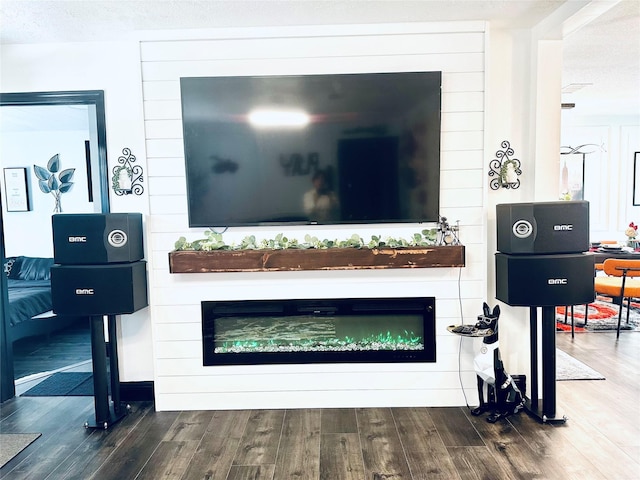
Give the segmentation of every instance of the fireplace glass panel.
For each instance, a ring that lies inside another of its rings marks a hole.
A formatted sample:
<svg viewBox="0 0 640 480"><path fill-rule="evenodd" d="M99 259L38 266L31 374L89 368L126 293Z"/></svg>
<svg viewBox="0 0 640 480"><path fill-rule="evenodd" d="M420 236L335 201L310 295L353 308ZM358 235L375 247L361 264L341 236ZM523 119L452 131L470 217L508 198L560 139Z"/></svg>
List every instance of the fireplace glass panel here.
<svg viewBox="0 0 640 480"><path fill-rule="evenodd" d="M276 363L307 363L338 362L435 361L435 343L433 299L408 299L407 304L400 299L372 299L370 303L362 299L351 301L340 299L333 301L294 301L290 300L238 302L203 302L204 365L213 365Z"/></svg>
<svg viewBox="0 0 640 480"><path fill-rule="evenodd" d="M406 350L424 350L422 316L402 314L404 315L360 315L319 317L310 315L304 316L233 317L219 318L215 320L214 354L283 352L296 352Z"/></svg>

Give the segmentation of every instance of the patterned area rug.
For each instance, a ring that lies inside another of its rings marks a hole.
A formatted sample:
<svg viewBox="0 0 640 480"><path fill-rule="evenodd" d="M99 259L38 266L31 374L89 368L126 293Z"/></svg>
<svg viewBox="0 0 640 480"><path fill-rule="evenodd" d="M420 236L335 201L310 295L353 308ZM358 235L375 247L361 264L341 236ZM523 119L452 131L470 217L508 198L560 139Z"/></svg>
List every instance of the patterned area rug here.
<svg viewBox="0 0 640 480"><path fill-rule="evenodd" d="M594 302L589 304L588 308L587 323L585 327L585 305L577 305L573 307L575 328L575 332L592 332L616 330L618 320L619 306L606 297L598 297ZM636 301L632 301L629 316L629 323L626 322L627 303L624 303L621 327L621 331L636 331L640 330L640 304ZM571 331L571 312L570 307L560 306L556 308L556 331ZM567 322L565 325L565 310L568 311Z"/></svg>

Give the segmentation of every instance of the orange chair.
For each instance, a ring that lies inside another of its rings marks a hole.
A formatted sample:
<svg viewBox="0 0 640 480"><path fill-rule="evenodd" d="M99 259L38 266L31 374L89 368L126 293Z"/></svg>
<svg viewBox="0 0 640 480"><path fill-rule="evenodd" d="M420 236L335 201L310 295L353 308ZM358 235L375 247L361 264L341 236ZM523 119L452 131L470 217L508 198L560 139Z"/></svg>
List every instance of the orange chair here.
<svg viewBox="0 0 640 480"><path fill-rule="evenodd" d="M624 299L627 298L627 324L629 321L629 314L631 298L636 297L640 297L640 281L634 277L640 277L640 260L630 260L609 258L603 264L603 270L606 276L597 276L594 281L595 293L620 299L620 306L616 337L619 338Z"/></svg>
<svg viewBox="0 0 640 480"><path fill-rule="evenodd" d="M568 322L569 309L571 313L571 334L573 339L575 334L574 313L574 306L572 305L570 306L565 306L564 322L565 326ZM616 240L603 240L598 243L601 245L607 245L611 246L618 245L619 242ZM598 276L598 273L603 271L603 263L596 263L594 266L595 270L593 275ZM585 305L584 322L584 326L586 327L588 320L588 305L589 304Z"/></svg>

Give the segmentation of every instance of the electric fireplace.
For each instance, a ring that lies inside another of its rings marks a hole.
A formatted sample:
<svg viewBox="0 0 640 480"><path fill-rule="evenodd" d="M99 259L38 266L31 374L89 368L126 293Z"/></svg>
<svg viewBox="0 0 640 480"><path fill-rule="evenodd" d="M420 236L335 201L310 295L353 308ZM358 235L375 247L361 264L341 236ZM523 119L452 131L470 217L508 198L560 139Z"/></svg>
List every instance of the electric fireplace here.
<svg viewBox="0 0 640 480"><path fill-rule="evenodd" d="M407 298L309 299L282 300L202 301L203 361L204 366L299 363L398 362L436 362L435 327L435 298L431 297Z"/></svg>

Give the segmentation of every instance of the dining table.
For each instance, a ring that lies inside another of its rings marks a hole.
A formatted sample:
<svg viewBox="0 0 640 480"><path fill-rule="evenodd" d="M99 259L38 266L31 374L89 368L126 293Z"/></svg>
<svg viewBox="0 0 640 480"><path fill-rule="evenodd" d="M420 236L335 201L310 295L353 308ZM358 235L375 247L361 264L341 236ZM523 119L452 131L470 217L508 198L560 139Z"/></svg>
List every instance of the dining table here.
<svg viewBox="0 0 640 480"><path fill-rule="evenodd" d="M595 248L597 249L592 249L587 253L594 255L594 260L596 264L603 263L606 259L610 258L623 259L640 259L640 251L625 249L603 248Z"/></svg>

